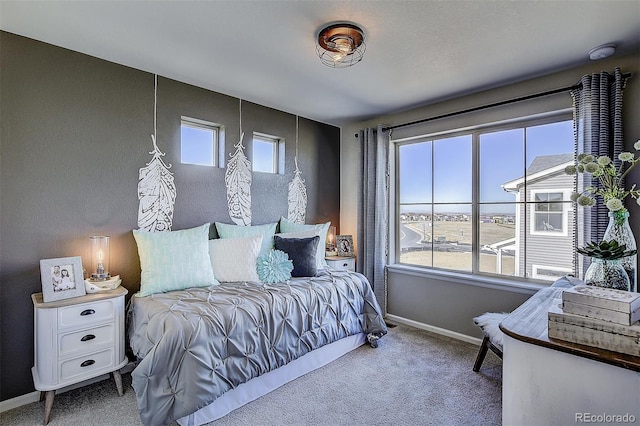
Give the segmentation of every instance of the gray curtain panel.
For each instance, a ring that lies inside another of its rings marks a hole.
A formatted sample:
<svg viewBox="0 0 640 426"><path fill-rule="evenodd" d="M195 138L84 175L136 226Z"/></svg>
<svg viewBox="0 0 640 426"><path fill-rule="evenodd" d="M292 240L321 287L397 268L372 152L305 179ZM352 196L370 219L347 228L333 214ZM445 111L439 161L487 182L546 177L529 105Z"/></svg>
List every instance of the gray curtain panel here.
<svg viewBox="0 0 640 426"><path fill-rule="evenodd" d="M613 76L606 72L582 76L581 87L572 91L574 114L574 130L576 149L578 153L587 153L597 156L607 155L613 159L616 166L621 165L617 155L623 151L624 145L622 127L622 95L626 80L619 68L615 68ZM601 202L597 202L592 208L577 208L578 224L582 226L583 232L576 232L578 246L582 246L591 241L600 241L603 237L609 221L607 207ZM592 181L588 175L578 174L578 191L589 185L599 185L597 179ZM577 270L585 270L588 264L581 265L577 263ZM584 257L576 255L576 262L582 261Z"/></svg>
<svg viewBox="0 0 640 426"><path fill-rule="evenodd" d="M358 198L357 207L358 213L357 236L357 271L365 275L373 287L374 293L384 315L387 311L386 267L388 259L389 211L388 205L389 191L389 157L390 133L382 131L382 125L376 129L370 128L359 131L358 137L361 149L361 158L359 166Z"/></svg>

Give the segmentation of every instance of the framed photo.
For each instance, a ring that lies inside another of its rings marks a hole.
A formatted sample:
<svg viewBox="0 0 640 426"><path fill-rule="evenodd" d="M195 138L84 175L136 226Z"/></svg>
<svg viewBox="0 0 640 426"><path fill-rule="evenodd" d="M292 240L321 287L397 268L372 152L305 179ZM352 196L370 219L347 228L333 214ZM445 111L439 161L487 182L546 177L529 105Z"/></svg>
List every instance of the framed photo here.
<svg viewBox="0 0 640 426"><path fill-rule="evenodd" d="M336 235L336 244L337 246L338 256L354 257L354 253L353 240L352 235Z"/></svg>
<svg viewBox="0 0 640 426"><path fill-rule="evenodd" d="M40 260L40 266L42 286L43 299L45 303L59 300L81 296L86 294L81 256Z"/></svg>

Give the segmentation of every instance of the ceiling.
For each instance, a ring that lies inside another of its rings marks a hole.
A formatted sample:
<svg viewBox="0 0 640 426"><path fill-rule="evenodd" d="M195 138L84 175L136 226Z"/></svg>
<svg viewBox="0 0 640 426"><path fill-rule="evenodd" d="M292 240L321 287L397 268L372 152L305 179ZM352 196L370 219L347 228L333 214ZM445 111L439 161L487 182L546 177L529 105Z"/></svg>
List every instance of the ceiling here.
<svg viewBox="0 0 640 426"><path fill-rule="evenodd" d="M0 29L7 31L302 116L338 126L494 87L588 62L588 50L602 44L615 43L619 55L640 51L640 2L636 0L546 1L475 0L471 1L308 1L247 0L225 1L0 1ZM324 66L315 52L315 35L323 25L335 21L350 21L365 29L366 50L363 61L347 69L335 69Z"/></svg>

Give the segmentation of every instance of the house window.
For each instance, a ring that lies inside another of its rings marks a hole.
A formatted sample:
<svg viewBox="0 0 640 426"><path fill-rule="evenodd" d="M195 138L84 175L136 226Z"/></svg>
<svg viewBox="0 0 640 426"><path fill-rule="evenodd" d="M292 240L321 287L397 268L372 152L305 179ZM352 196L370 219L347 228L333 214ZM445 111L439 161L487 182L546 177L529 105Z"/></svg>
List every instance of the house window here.
<svg viewBox="0 0 640 426"><path fill-rule="evenodd" d="M532 197L534 202L532 206L531 234L541 234L563 236L567 236L567 213L569 205L567 202L570 192L559 190L532 191Z"/></svg>
<svg viewBox="0 0 640 426"><path fill-rule="evenodd" d="M534 273L533 265L545 265L571 272L574 258L573 233L574 216L569 196L575 185L575 177L564 174L564 167L574 161L573 121L564 113L542 119L526 119L478 127L470 131L444 133L394 140L395 186L394 250L396 263L466 273L553 280L553 274ZM548 250L551 243L555 251Z"/></svg>
<svg viewBox="0 0 640 426"><path fill-rule="evenodd" d="M284 174L284 139L264 134L254 133L253 137L252 166L252 170L256 172L273 173Z"/></svg>
<svg viewBox="0 0 640 426"><path fill-rule="evenodd" d="M573 272L571 268L566 268L550 266L539 265L533 264L532 269L533 272L532 277L536 279L551 280L555 280Z"/></svg>
<svg viewBox="0 0 640 426"><path fill-rule="evenodd" d="M182 117L181 122L181 163L186 164L201 165L214 167L224 155L219 155L219 151L223 148L221 140L221 126L216 124L205 121L187 117Z"/></svg>

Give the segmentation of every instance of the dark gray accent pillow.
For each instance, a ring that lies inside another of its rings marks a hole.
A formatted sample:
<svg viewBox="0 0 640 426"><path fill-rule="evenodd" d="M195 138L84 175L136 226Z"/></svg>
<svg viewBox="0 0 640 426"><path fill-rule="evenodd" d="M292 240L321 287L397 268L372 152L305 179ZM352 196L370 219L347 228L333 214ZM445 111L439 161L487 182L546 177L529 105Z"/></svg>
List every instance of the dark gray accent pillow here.
<svg viewBox="0 0 640 426"><path fill-rule="evenodd" d="M316 252L320 237L316 236L308 238L284 238L274 235L274 245L276 250L280 250L286 253L293 262L293 269L291 273L291 277L313 277L317 275Z"/></svg>

